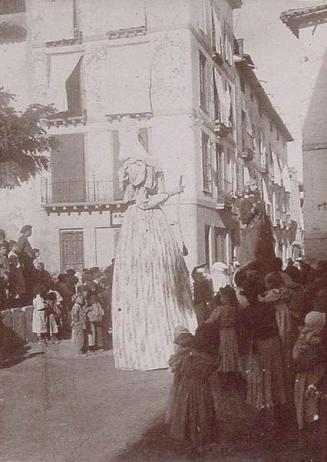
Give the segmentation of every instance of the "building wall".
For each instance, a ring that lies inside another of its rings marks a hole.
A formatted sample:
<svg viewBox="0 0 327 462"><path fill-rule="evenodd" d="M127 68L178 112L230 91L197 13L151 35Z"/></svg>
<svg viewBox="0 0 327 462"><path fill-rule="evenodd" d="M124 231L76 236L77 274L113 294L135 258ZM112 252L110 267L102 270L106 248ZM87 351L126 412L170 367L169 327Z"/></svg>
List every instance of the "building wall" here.
<svg viewBox="0 0 327 462"><path fill-rule="evenodd" d="M271 138L269 118L258 117L258 109L250 94L242 95L231 55L220 64L214 62L212 56L212 8L227 34L225 48L231 50L233 39L232 7L228 0L112 0L76 1L76 11L72 7L73 1L57 0L49 5L48 0L28 0L26 18L28 31L27 40L19 51L25 55L25 60L16 60L17 69L19 84L29 96L31 101L46 104L55 101L62 103L53 85L53 75L62 80L60 69L70 73L81 57L82 102L88 118L51 127L50 133L57 136L78 133L84 135L86 178L100 178L115 187L118 169L120 165L114 133L121 135L125 120L116 115L142 113L136 124L139 129L148 129L150 155L159 159L165 174L167 191L174 188L182 181L186 191L180 196L171 198L165 207L168 221L180 245L185 243L189 251L186 261L190 269L197 264L206 261L211 265L216 259L233 263L237 222L233 206L236 191L243 188L243 161L239 147L239 129L236 122L240 115L240 108L244 107L251 112L251 119L256 127L260 126L282 159L286 162L286 147ZM79 211L73 208L43 207L44 183L52 180L51 171L15 192L6 192L4 199L17 205L15 215L0 213L15 230L28 221L34 225L33 244L41 249L42 257L50 270L59 270L61 262L60 236L69 231L83 232L84 266L105 266L110 263L119 231L119 208L100 211L95 208ZM215 130L214 86L213 75L214 68L230 88L233 111L233 126L228 135L217 137ZM208 104L206 110L200 109L200 52L206 59L206 88ZM208 154L206 164L203 159L202 133L208 135ZM59 27L52 21L56 11L63 19ZM205 168L210 173L209 189L204 187ZM222 164L216 164L217 144L222 153ZM76 31L82 32L83 41L76 40ZM21 199L28 194L28 208Z"/></svg>
<svg viewBox="0 0 327 462"><path fill-rule="evenodd" d="M284 135L278 127L272 114L261 104L257 94L256 87L261 83L249 79L248 73L242 67L238 66L236 86L237 130L237 143L239 157L243 156L242 139L242 132L244 128L242 124L242 113L246 114L245 123L248 142L252 151L252 157L244 158L239 164L240 184L243 188L245 178L249 176L256 179L262 197L266 204L266 210L272 221L276 255L284 260L291 256L291 246L292 242L290 200L292 192L287 165L287 143ZM288 184L285 189L285 179L282 172L285 165L288 178ZM273 159L276 155L277 162L274 166ZM279 175L275 173L277 164Z"/></svg>
<svg viewBox="0 0 327 462"><path fill-rule="evenodd" d="M319 259L327 258L327 211L324 207L318 208L318 205L326 202L327 193L326 186L327 164L327 149L318 149L320 150L304 151L304 204L303 208L304 216L304 244L306 256Z"/></svg>

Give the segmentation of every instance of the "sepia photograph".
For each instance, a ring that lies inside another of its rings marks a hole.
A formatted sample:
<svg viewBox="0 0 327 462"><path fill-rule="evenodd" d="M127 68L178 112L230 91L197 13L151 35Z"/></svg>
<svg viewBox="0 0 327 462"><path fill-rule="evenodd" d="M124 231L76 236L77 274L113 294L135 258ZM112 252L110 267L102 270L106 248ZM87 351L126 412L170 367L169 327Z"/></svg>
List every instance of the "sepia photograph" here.
<svg viewBox="0 0 327 462"><path fill-rule="evenodd" d="M327 462L327 0L0 0L0 462Z"/></svg>

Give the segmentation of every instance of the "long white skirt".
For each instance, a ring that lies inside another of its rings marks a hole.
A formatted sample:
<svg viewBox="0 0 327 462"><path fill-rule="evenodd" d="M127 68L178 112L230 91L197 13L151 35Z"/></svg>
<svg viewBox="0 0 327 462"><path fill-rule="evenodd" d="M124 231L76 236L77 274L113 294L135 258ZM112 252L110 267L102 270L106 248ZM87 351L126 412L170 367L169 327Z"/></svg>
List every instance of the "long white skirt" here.
<svg viewBox="0 0 327 462"><path fill-rule="evenodd" d="M193 333L197 326L196 318L192 302L188 272L182 255L162 209L140 210L136 205L132 205L127 210L120 233L115 262L112 299L113 343L115 363L116 367L122 369L148 370L168 367L168 360L173 351L173 330L178 325L183 325Z"/></svg>

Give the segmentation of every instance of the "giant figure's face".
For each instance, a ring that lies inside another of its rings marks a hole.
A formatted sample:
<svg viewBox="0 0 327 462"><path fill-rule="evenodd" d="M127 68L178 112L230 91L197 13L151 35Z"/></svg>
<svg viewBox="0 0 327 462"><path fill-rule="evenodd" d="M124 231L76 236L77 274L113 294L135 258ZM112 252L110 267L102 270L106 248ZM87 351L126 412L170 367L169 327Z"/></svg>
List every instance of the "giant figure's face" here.
<svg viewBox="0 0 327 462"><path fill-rule="evenodd" d="M129 177L129 182L134 186L138 186L144 182L145 181L146 173L146 166L144 161L140 160L133 161L135 162L129 164L127 168L127 172Z"/></svg>

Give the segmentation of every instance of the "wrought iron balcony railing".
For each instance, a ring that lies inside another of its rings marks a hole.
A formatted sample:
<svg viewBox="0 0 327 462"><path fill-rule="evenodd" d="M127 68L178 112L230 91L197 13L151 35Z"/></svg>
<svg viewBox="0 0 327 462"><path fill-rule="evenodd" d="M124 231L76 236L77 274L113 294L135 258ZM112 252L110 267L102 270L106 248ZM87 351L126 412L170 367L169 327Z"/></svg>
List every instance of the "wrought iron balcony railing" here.
<svg viewBox="0 0 327 462"><path fill-rule="evenodd" d="M84 179L73 179L69 181L51 181L44 179L42 183L41 195L42 205L67 204L102 204L117 201L121 199L118 189L114 186L114 181L110 179L102 179L96 176L92 176Z"/></svg>

